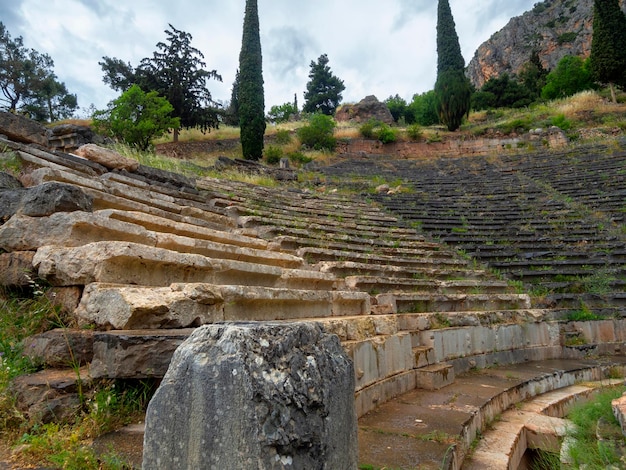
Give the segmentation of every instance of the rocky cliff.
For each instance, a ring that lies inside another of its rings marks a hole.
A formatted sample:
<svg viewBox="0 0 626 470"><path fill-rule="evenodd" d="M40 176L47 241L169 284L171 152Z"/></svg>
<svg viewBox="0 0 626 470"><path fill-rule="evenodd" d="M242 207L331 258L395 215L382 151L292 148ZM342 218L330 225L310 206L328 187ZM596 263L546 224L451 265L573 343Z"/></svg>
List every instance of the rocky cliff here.
<svg viewBox="0 0 626 470"><path fill-rule="evenodd" d="M593 13L593 0L547 0L536 4L532 10L510 20L507 25L479 47L468 66L468 74L472 83L479 89L490 78L499 76L503 73L517 74L530 57L533 50L537 50L544 67L549 70L555 67L560 59L567 55L577 55L588 58L591 48ZM622 7L626 12L626 0L620 0Z"/></svg>

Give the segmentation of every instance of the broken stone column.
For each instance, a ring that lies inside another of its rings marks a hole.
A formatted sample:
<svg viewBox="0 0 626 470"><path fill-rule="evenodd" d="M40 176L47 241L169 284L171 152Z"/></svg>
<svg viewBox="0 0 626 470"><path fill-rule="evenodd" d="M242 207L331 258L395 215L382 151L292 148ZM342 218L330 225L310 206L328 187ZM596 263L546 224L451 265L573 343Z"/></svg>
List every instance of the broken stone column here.
<svg viewBox="0 0 626 470"><path fill-rule="evenodd" d="M354 403L354 379L353 366L335 335L326 334L320 325L312 323L269 323L230 323L209 325L198 328L175 352L169 368L147 411L143 459L143 470L178 468L185 469L357 469L357 424Z"/></svg>

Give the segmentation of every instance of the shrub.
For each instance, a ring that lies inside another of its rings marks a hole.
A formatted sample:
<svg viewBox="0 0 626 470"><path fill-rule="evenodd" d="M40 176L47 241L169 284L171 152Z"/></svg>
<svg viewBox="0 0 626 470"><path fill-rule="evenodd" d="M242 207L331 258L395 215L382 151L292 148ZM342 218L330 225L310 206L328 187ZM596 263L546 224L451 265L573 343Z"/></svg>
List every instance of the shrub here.
<svg viewBox="0 0 626 470"><path fill-rule="evenodd" d="M376 133L377 139L384 144L392 143L397 140L397 134L396 130L385 124L382 124Z"/></svg>
<svg viewBox="0 0 626 470"><path fill-rule="evenodd" d="M180 119L171 117L174 109L170 103L164 98L159 96L155 91L144 93L139 86L134 85L118 98L110 103L107 110L95 112L93 116L93 125L96 131L110 136L137 147L141 150L147 150L150 146L153 139L161 136L170 129L176 129L180 127Z"/></svg>
<svg viewBox="0 0 626 470"><path fill-rule="evenodd" d="M423 136L423 131L420 125L418 124L414 124L409 126L406 130L408 137L412 140L416 141L420 140Z"/></svg>
<svg viewBox="0 0 626 470"><path fill-rule="evenodd" d="M359 131L362 137L369 139L373 139L375 136L374 130L380 123L374 119L370 119L365 123L360 126Z"/></svg>
<svg viewBox="0 0 626 470"><path fill-rule="evenodd" d="M556 126L565 131L571 129L572 125L572 122L566 118L564 114L558 114L560 115L553 116L550 121L552 126Z"/></svg>
<svg viewBox="0 0 626 470"><path fill-rule="evenodd" d="M280 147L274 146L268 146L264 152L266 160L268 164L278 164L283 156L283 151Z"/></svg>
<svg viewBox="0 0 626 470"><path fill-rule="evenodd" d="M332 117L319 113L311 115L308 125L298 129L297 134L302 144L307 147L317 150L334 150L338 141L334 136L334 131L336 124Z"/></svg>
<svg viewBox="0 0 626 470"><path fill-rule="evenodd" d="M278 144L283 145L289 144L292 140L291 134L290 134L289 130L284 129L281 129L277 130L275 135L276 141Z"/></svg>
<svg viewBox="0 0 626 470"><path fill-rule="evenodd" d="M314 159L308 156L307 156L301 152L297 151L295 152L289 153L287 156L291 162L299 164L303 164L310 163Z"/></svg>

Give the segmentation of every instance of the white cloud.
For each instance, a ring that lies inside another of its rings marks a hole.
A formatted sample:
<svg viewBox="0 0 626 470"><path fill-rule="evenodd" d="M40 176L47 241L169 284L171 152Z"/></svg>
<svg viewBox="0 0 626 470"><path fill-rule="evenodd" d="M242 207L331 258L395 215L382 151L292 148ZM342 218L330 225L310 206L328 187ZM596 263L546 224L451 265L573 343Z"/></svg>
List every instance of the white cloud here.
<svg viewBox="0 0 626 470"><path fill-rule="evenodd" d="M383 4L378 0L259 0L261 35L263 49L266 107L292 101L295 92L302 103L310 62L327 52L331 68L346 84L344 101L357 101L372 93L381 99L398 94L406 99L433 88L436 72L436 2L429 0L389 0ZM202 51L208 68L221 74L224 82L210 81L209 87L215 100L228 101L238 64L245 0L178 0L174 2L163 0L135 0L131 3L111 0L11 0L9 5L0 6L0 17L13 37L22 35L26 46L48 54L53 58L57 75L79 99L79 104L86 109L91 102L101 109L117 95L102 82L102 72L98 63L104 56L115 57L135 65L155 51L157 42L165 40L164 31L170 24L193 35L192 45ZM532 8L536 0L450 0L465 60L469 61L478 46L506 24L509 19Z"/></svg>

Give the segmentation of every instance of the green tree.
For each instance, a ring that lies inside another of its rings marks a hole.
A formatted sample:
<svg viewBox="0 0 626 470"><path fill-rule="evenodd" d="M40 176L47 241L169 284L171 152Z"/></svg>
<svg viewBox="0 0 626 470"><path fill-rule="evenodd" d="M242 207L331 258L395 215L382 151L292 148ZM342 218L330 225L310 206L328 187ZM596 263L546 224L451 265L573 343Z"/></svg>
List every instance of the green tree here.
<svg viewBox="0 0 626 470"><path fill-rule="evenodd" d="M269 121L276 123L281 123L289 121L290 117L297 114L297 110L293 103L285 103L281 105L276 105L271 107L267 117Z"/></svg>
<svg viewBox="0 0 626 470"><path fill-rule="evenodd" d="M541 94L542 98L548 100L567 97L584 90L593 88L593 80L589 65L589 60L584 60L577 56L565 56L559 62L556 68L549 73L546 80L546 84L542 90Z"/></svg>
<svg viewBox="0 0 626 470"><path fill-rule="evenodd" d="M205 69L204 55L197 49L191 46L192 35L176 29L170 24L169 29L165 31L167 38L166 42L159 42L152 58L144 58L136 69L129 63L125 63L119 59L106 57L99 63L104 73L103 81L114 89L120 91L127 91L134 83L147 92L154 91L168 100L174 109L174 116L178 117L182 128L198 128L205 132L218 127L219 123L217 107L207 87L207 79L223 80L215 70L209 71ZM174 141L178 140L178 129L174 129Z"/></svg>
<svg viewBox="0 0 626 470"><path fill-rule="evenodd" d="M441 123L440 122L437 106L436 96L434 90L429 91L421 94L415 94L412 99L412 101L408 106L405 117L408 124L418 124L422 126L429 126Z"/></svg>
<svg viewBox="0 0 626 470"><path fill-rule="evenodd" d="M317 150L334 150L338 141L334 136L334 131L336 123L331 116L319 113L316 113L310 116L309 124L297 130L297 134L302 144L310 148Z"/></svg>
<svg viewBox="0 0 626 470"><path fill-rule="evenodd" d="M396 124L400 119L405 117L407 110L407 102L397 94L395 96L391 96L385 100L385 104L386 104Z"/></svg>
<svg viewBox="0 0 626 470"><path fill-rule="evenodd" d="M342 93L345 89L344 82L332 73L329 64L328 55L324 54L319 57L317 62L311 61L310 66L309 81L306 86L307 90L304 95L305 101L303 111L310 113L320 113L330 116L334 115L337 108L342 100Z"/></svg>
<svg viewBox="0 0 626 470"><path fill-rule="evenodd" d="M0 91L0 108L12 112L24 112L29 114L35 119L41 121L52 121L62 118L70 117L78 107L76 96L69 93L64 83L59 82L53 71L54 63L50 56L25 47L21 36L13 39L4 24L0 21Z"/></svg>
<svg viewBox="0 0 626 470"><path fill-rule="evenodd" d="M437 80L435 86L435 92L437 100L437 108L441 122L451 131L457 130L460 126L464 116L468 115L470 109L471 87L469 80L464 73L465 63L461 51L458 37L448 0L439 0L438 7L437 36L437 49L438 57Z"/></svg>
<svg viewBox="0 0 626 470"><path fill-rule="evenodd" d="M225 111L223 114L223 120L225 124L233 126L239 126L240 121L239 110L239 70L237 70L235 80L233 83L231 93L231 98Z"/></svg>
<svg viewBox="0 0 626 470"><path fill-rule="evenodd" d="M95 129L100 132L135 146L142 150L147 150L151 145L153 139L162 135L169 130L179 128L181 119L172 116L175 108L164 98L159 96L155 90L145 94L138 85L133 85L118 98L109 103L107 110L98 111L94 112L93 121Z"/></svg>
<svg viewBox="0 0 626 470"><path fill-rule="evenodd" d="M533 102L530 91L515 80L510 78L509 74L505 73L499 77L489 79L480 90L472 95L472 108L478 110L483 109L509 107L514 108L518 108L529 105Z"/></svg>
<svg viewBox="0 0 626 470"><path fill-rule="evenodd" d="M590 67L594 77L597 82L609 85L613 102L616 102L615 85L622 86L626 85L626 17L621 8L618 0L594 0L594 10L593 31L590 60Z"/></svg>
<svg viewBox="0 0 626 470"><path fill-rule="evenodd" d="M238 95L241 138L243 157L248 160L258 160L263 157L264 137L266 126L265 118L264 87L262 68L262 55L257 0L246 0L246 4L243 29L242 45L239 57L239 84Z"/></svg>
<svg viewBox="0 0 626 470"><path fill-rule="evenodd" d="M533 102L541 96L541 91L545 85L548 72L543 66L537 49L534 49L528 62L525 63L518 74L518 82L527 89Z"/></svg>
<svg viewBox="0 0 626 470"><path fill-rule="evenodd" d="M51 122L70 118L74 113L78 107L77 99L76 95L70 94L67 89L64 83L56 81L56 74L50 74L42 83L40 88L34 92L26 99L26 103L23 109L34 119L40 121L49 121Z"/></svg>

